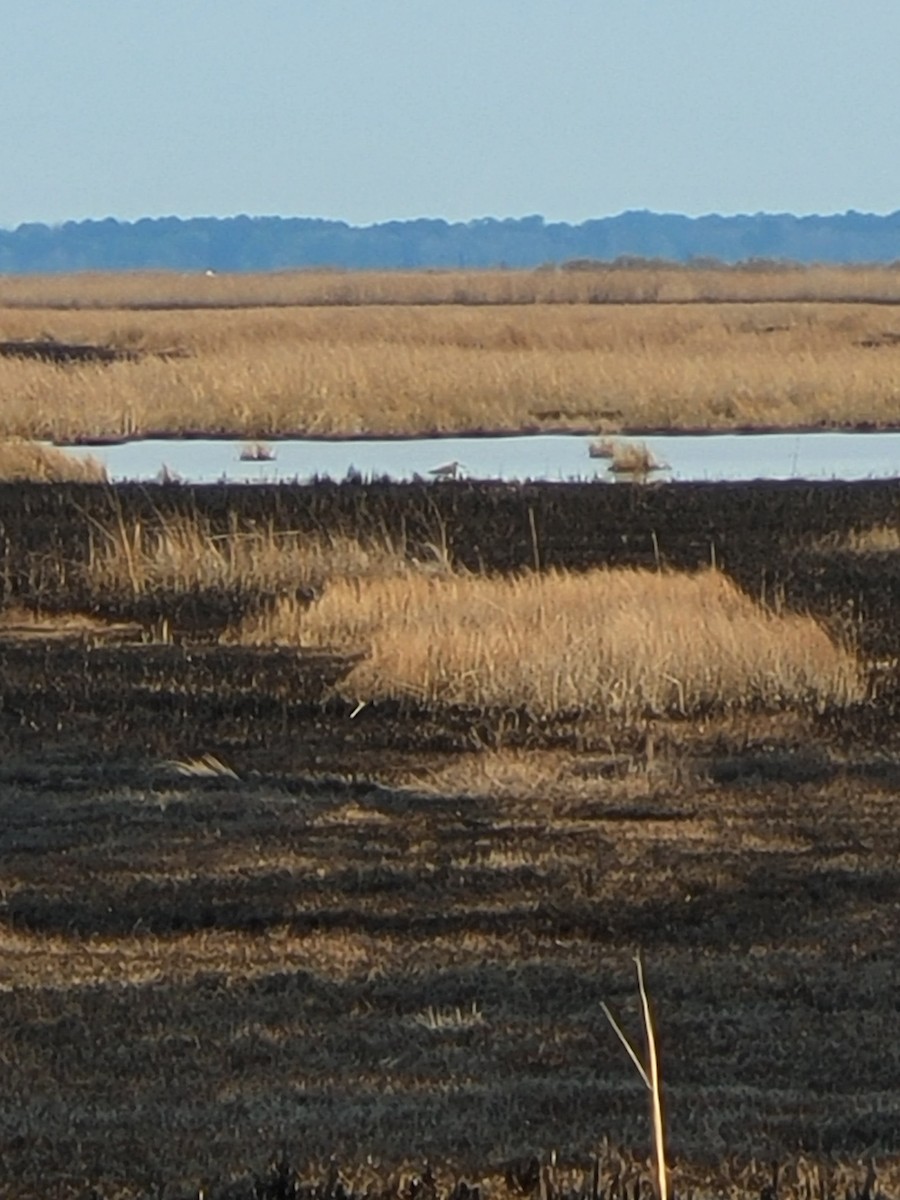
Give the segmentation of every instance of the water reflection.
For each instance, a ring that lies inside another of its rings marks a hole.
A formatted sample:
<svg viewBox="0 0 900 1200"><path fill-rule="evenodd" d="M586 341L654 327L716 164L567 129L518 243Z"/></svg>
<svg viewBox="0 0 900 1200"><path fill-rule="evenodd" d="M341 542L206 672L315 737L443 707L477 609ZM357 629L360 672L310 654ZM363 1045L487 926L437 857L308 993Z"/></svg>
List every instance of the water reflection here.
<svg viewBox="0 0 900 1200"><path fill-rule="evenodd" d="M145 440L107 446L70 448L69 454L92 455L105 464L111 480L154 480L163 473L186 482L306 482L318 475L339 479L355 473L365 478L387 477L399 480L460 478L545 481L586 480L612 482L618 477L608 456L591 456L590 447L597 439L572 434L503 437L344 441L285 440L264 443L273 456L247 454L246 445L220 440ZM890 478L900 476L900 433L854 433L838 432L660 436L614 440L627 446L642 444L652 458L667 466L650 477L682 481L710 481L799 478L808 480Z"/></svg>

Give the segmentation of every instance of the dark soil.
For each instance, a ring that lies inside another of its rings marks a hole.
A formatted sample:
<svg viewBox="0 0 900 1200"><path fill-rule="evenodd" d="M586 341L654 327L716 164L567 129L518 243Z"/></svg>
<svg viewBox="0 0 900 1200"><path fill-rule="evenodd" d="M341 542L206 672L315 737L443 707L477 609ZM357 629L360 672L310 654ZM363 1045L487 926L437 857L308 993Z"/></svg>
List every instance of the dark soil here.
<svg viewBox="0 0 900 1200"><path fill-rule="evenodd" d="M659 1034L669 1141L679 1195L843 1200L864 1191L869 1159L877 1163L867 1196L897 1195L900 1135L894 934L900 895L900 836L895 816L900 760L879 755L775 754L762 750L694 765L681 777L666 763L609 779L592 756L559 757L548 775L537 757L511 786L484 785L408 769L406 787L251 770L239 754L230 761L241 778L182 779L166 764L58 754L0 765L0 1039L5 1085L0 1098L0 1158L6 1194L41 1196L282 1196L292 1191L253 1191L271 1155L287 1154L306 1178L328 1179L328 1161L344 1166L344 1186L410 1199L429 1162L443 1179L491 1180L491 1195L559 1196L562 1174L536 1175L530 1157L579 1166L590 1199L591 1154L599 1151L605 1198L649 1200L647 1095L601 1012L606 1001L632 1036L640 1026L632 954L642 951ZM637 1153L637 1164L604 1148L604 1137Z"/></svg>

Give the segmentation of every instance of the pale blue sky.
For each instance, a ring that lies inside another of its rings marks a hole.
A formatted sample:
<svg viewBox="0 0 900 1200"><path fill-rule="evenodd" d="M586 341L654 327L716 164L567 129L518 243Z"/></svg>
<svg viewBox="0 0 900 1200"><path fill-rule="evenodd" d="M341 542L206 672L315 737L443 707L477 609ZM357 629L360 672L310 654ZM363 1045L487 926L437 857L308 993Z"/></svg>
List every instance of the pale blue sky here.
<svg viewBox="0 0 900 1200"><path fill-rule="evenodd" d="M106 216L267 214L321 216L360 224L422 216L462 219L539 214L575 222L637 208L684 213L893 211L900 208L900 0L0 0L0 225Z"/></svg>

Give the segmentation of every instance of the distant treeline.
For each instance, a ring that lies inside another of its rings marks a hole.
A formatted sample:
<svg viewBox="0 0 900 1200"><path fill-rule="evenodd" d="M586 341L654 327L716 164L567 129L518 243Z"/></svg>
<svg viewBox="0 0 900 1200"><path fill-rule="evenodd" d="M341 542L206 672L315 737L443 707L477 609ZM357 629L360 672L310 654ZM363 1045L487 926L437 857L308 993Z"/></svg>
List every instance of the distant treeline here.
<svg viewBox="0 0 900 1200"><path fill-rule="evenodd" d="M805 263L885 263L900 260L900 211L884 216L851 212L839 215L798 217L787 214L689 217L638 211L576 224L548 223L540 216L509 219L482 218L463 223L432 219L395 221L363 227L326 219L239 216L226 218L147 218L136 221L88 220L51 226L34 222L0 232L0 273L20 273L160 269L236 272L315 267L354 269L483 268L493 267L534 268L543 265L638 258L685 262L712 260L728 263L759 259Z"/></svg>

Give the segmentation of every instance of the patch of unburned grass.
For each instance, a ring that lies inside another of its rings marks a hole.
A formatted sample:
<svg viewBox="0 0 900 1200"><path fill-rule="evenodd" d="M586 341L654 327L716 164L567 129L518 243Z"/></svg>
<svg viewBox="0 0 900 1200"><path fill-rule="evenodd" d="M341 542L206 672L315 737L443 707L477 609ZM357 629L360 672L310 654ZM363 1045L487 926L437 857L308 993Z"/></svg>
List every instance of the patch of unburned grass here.
<svg viewBox="0 0 900 1200"><path fill-rule="evenodd" d="M359 701L405 698L430 704L523 709L536 716L587 711L618 717L739 705L841 704L860 695L859 673L852 654L835 644L811 617L765 611L719 572L705 571L693 575L632 570L595 570L579 575L559 572L495 578L462 574L439 576L413 573L398 577L334 579L306 612L289 603L243 623L237 638L248 642L298 644L366 655L339 686L346 697Z"/></svg>
<svg viewBox="0 0 900 1200"><path fill-rule="evenodd" d="M817 548L826 551L840 550L862 555L873 553L888 553L900 550L900 526L883 524L864 529L853 530L837 535L830 535L818 541Z"/></svg>
<svg viewBox="0 0 900 1200"><path fill-rule="evenodd" d="M610 469L613 473L628 475L636 477L645 477L651 473L664 469L667 465L655 457L644 443L615 443L612 448Z"/></svg>
<svg viewBox="0 0 900 1200"><path fill-rule="evenodd" d="M80 459L52 446L47 446L22 438L2 438L0 442L0 480L7 482L23 481L54 482L103 482L107 478L104 466L93 458Z"/></svg>
<svg viewBox="0 0 900 1200"><path fill-rule="evenodd" d="M206 589L268 594L276 592L307 600L328 580L336 576L349 579L370 575L406 573L408 566L401 552L387 542L363 541L343 536L313 535L270 527L243 527L236 522L227 532L217 533L206 523L197 519L176 518L148 523L114 521L93 527L91 552L85 575L95 594L130 592L135 596L150 592L179 593Z"/></svg>

